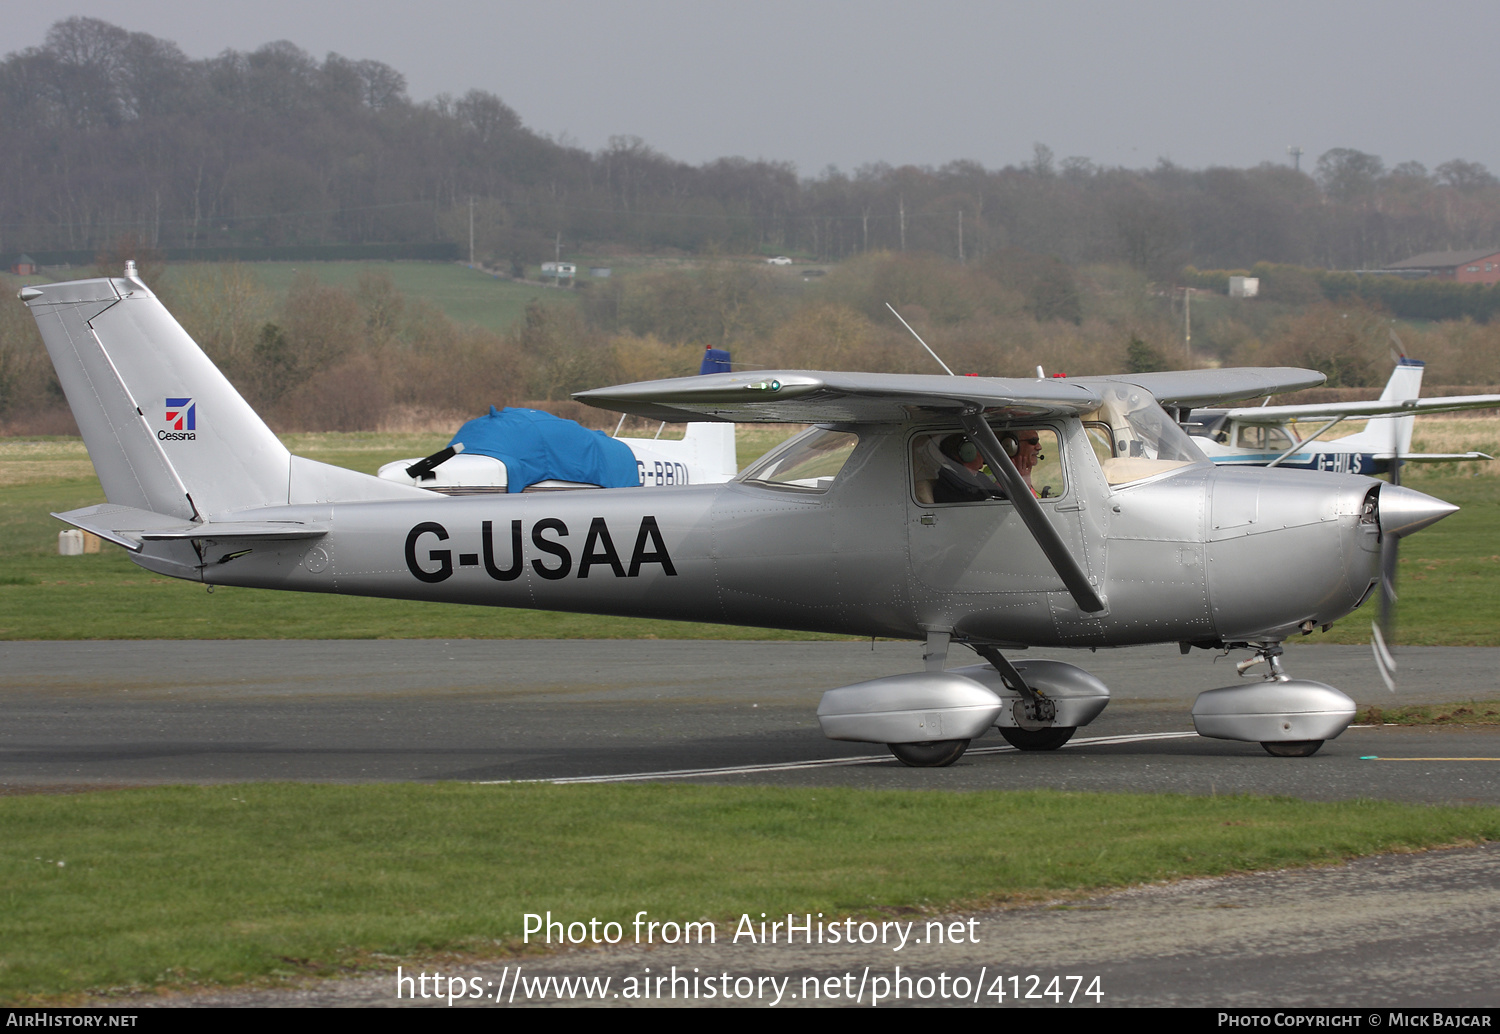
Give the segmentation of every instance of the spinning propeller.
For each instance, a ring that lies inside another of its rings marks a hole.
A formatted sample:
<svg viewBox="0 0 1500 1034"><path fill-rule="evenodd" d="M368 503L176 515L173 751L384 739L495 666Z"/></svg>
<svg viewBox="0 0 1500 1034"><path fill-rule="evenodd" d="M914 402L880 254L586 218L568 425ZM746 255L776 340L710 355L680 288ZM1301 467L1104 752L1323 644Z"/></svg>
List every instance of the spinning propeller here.
<svg viewBox="0 0 1500 1034"><path fill-rule="evenodd" d="M1426 527L1457 510L1456 506L1399 485L1400 457L1394 457L1390 483L1379 487L1376 504L1380 539L1380 612L1378 622L1372 622L1372 648L1377 666L1388 689L1394 692L1397 663L1390 645L1395 633L1396 584L1399 544L1400 538Z"/></svg>

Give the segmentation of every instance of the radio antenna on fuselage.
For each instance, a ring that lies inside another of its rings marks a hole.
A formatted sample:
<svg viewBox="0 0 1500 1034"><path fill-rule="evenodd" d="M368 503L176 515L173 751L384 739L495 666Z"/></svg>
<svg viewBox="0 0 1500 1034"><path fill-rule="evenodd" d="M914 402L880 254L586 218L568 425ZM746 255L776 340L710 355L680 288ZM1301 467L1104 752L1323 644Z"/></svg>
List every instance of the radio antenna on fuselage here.
<svg viewBox="0 0 1500 1034"><path fill-rule="evenodd" d="M935 353L889 302L886 306L916 339L922 346L942 367L949 376L956 376L943 360Z"/></svg>

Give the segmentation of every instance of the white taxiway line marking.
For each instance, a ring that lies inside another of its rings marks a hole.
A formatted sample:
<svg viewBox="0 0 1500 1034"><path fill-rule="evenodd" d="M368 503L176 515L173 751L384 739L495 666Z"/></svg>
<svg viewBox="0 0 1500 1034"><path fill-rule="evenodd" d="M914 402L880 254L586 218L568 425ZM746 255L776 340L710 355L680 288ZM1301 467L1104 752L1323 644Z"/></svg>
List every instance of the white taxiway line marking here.
<svg viewBox="0 0 1500 1034"><path fill-rule="evenodd" d="M885 754L794 762L711 768L703 768L595 776L565 777L552 779L479 781L476 785L495 785L513 782L547 782L555 785L629 782L695 778L699 777L778 772L830 767L846 767L893 762L893 756ZM1130 743L1196 737L1197 732L1169 732L1074 739L1060 749L1081 746ZM965 756L1016 752L1017 748L1008 745L969 749Z"/></svg>

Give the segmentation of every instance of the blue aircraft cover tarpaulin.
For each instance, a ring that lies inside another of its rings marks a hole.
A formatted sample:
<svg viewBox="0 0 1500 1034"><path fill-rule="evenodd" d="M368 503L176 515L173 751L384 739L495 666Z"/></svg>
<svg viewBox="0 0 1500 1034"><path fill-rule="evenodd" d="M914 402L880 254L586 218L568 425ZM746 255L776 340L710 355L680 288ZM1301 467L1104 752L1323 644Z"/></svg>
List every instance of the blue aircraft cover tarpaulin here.
<svg viewBox="0 0 1500 1034"><path fill-rule="evenodd" d="M449 445L463 444L463 453L489 456L503 461L507 468L507 493L518 493L537 482L552 479L596 484L606 488L640 486L636 457L628 446L600 432L542 411L520 408L497 409L492 405L488 414L462 424Z"/></svg>

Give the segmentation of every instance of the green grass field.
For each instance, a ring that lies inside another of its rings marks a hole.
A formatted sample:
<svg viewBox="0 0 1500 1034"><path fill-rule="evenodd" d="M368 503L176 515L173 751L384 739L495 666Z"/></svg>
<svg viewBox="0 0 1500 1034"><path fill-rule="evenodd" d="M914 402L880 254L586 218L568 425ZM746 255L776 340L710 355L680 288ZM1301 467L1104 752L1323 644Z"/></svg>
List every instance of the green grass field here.
<svg viewBox="0 0 1500 1034"><path fill-rule="evenodd" d="M0 798L0 1003L65 1002L83 992L269 983L394 965L441 954L490 957L518 950L526 912L627 923L642 908L657 920L731 922L744 913L922 917L937 912L1069 896L1152 881L1337 862L1363 854L1500 838L1500 809L1423 807L1382 802L1319 803L1272 799L1020 792L943 793L682 786L395 785L354 787L251 784Z"/></svg>
<svg viewBox="0 0 1500 1034"><path fill-rule="evenodd" d="M477 324L491 330L504 331L523 318L526 305L534 299L550 305L574 305L578 300L577 292L500 279L456 263L408 261L372 262L261 262L244 264L279 301L284 298L297 275L311 273L325 284L354 291L362 272L388 273L398 290L409 300L425 299L455 321ZM167 278L184 275L195 268L193 264L175 264L168 267Z"/></svg>

